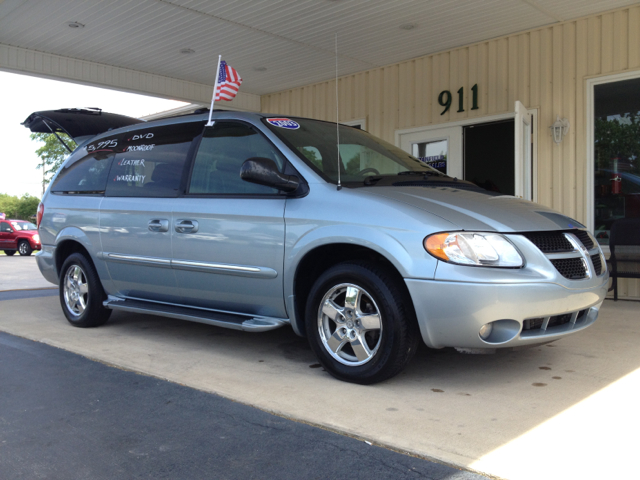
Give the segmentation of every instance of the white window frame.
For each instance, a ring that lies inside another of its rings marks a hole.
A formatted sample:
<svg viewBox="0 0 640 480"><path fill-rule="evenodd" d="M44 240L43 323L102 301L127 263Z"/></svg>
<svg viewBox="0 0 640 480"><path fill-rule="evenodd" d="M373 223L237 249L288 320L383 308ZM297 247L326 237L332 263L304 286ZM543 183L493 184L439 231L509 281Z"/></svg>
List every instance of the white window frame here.
<svg viewBox="0 0 640 480"><path fill-rule="evenodd" d="M435 124L427 126L396 130L395 135L395 145L401 149L401 135L416 134L433 130L459 126L462 127L470 125L513 119L515 123L516 115L515 111L510 113L499 114L481 117L474 117L452 122ZM532 174L532 201L537 203L538 197L538 136L539 126L538 122L539 116L539 107L527 107L527 111L532 117L533 132L532 133L532 157L531 162Z"/></svg>
<svg viewBox="0 0 640 480"><path fill-rule="evenodd" d="M586 79L586 110L587 116L586 123L587 161L585 182L587 195L586 203L587 219L587 226L590 232L594 234L595 228L595 188L594 184L595 178L595 150L594 146L595 136L595 123L594 119L595 109L595 86L597 85L640 78L640 71L634 71L590 78ZM603 250L608 253L608 246L602 246Z"/></svg>
<svg viewBox="0 0 640 480"><path fill-rule="evenodd" d="M363 130L366 131L366 118L361 118L363 119L358 119L347 121L341 121L340 124L348 126L359 127Z"/></svg>

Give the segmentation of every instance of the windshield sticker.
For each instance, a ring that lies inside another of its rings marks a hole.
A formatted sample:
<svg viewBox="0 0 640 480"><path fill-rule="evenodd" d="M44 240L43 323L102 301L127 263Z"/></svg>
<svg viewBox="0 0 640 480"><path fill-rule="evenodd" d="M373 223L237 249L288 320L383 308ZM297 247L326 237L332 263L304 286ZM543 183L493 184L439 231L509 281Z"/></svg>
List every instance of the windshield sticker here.
<svg viewBox="0 0 640 480"><path fill-rule="evenodd" d="M300 125L296 122L290 119L286 118L267 118L266 121L270 124L277 127L289 129L299 129Z"/></svg>
<svg viewBox="0 0 640 480"><path fill-rule="evenodd" d="M154 134L150 132L149 133L139 134L134 135L132 138L128 139L128 141L133 141L143 139L152 139L154 136Z"/></svg>
<svg viewBox="0 0 640 480"><path fill-rule="evenodd" d="M148 151L152 150L155 146L155 144L146 144L148 145L143 145L131 146L127 147L126 152L141 151Z"/></svg>

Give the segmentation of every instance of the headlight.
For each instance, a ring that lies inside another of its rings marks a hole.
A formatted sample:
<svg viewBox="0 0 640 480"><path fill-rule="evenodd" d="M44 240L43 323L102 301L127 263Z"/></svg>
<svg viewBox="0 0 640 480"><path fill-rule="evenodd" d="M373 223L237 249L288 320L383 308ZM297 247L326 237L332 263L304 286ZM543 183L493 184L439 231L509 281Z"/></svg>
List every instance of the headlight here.
<svg viewBox="0 0 640 480"><path fill-rule="evenodd" d="M504 236L497 234L483 233L457 232L455 233L440 233L428 236L424 241L424 247L430 254L439 259L447 262L464 265L488 266L493 267L508 267L515 268L524 266L523 259L514 246Z"/></svg>
<svg viewBox="0 0 640 480"><path fill-rule="evenodd" d="M40 243L40 238L39 234L36 234L32 236L33 240L37 243Z"/></svg>

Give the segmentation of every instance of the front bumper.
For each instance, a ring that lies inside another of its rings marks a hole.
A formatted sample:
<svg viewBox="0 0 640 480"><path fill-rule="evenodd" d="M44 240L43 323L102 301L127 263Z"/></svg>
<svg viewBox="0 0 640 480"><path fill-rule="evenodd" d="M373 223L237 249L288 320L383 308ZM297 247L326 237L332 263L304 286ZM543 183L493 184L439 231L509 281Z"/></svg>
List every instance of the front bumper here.
<svg viewBox="0 0 640 480"><path fill-rule="evenodd" d="M608 288L608 275L604 275L598 285L582 289L569 289L554 283L523 283L513 284L479 283L405 279L415 308L423 340L430 347L436 348L449 347L476 349L508 348L549 342L585 328L595 322ZM554 317L571 313L571 321L555 326L553 320L545 325L550 325L547 329L537 328L523 331L523 322L527 320ZM479 334L480 328L485 324L500 321L493 330L501 332L483 340Z"/></svg>

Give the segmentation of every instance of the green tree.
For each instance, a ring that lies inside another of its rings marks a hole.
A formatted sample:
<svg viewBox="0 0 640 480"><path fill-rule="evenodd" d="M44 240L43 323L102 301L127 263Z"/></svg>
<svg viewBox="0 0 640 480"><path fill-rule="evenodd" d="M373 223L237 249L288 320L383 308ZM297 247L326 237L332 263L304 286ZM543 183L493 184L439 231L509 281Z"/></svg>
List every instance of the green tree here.
<svg viewBox="0 0 640 480"><path fill-rule="evenodd" d="M13 196L6 194L0 194L0 212L5 213L7 218L16 219L29 220L32 216L36 214L40 199L36 197L26 194L21 197Z"/></svg>
<svg viewBox="0 0 640 480"><path fill-rule="evenodd" d="M638 160L640 157L640 115L636 114L625 114L619 118L615 118L610 120L606 118L596 118L595 123L595 154L597 167L600 169L611 169L612 165L613 159L617 158L621 160L629 161L631 169L636 174L640 173L640 163Z"/></svg>
<svg viewBox="0 0 640 480"><path fill-rule="evenodd" d="M67 149L61 144L54 134L40 133L32 133L30 136L31 139L42 144L35 152L42 161L36 168L43 169L43 195L45 187L58 170L69 153ZM77 145L69 136L63 133L58 134L67 145L72 149Z"/></svg>

